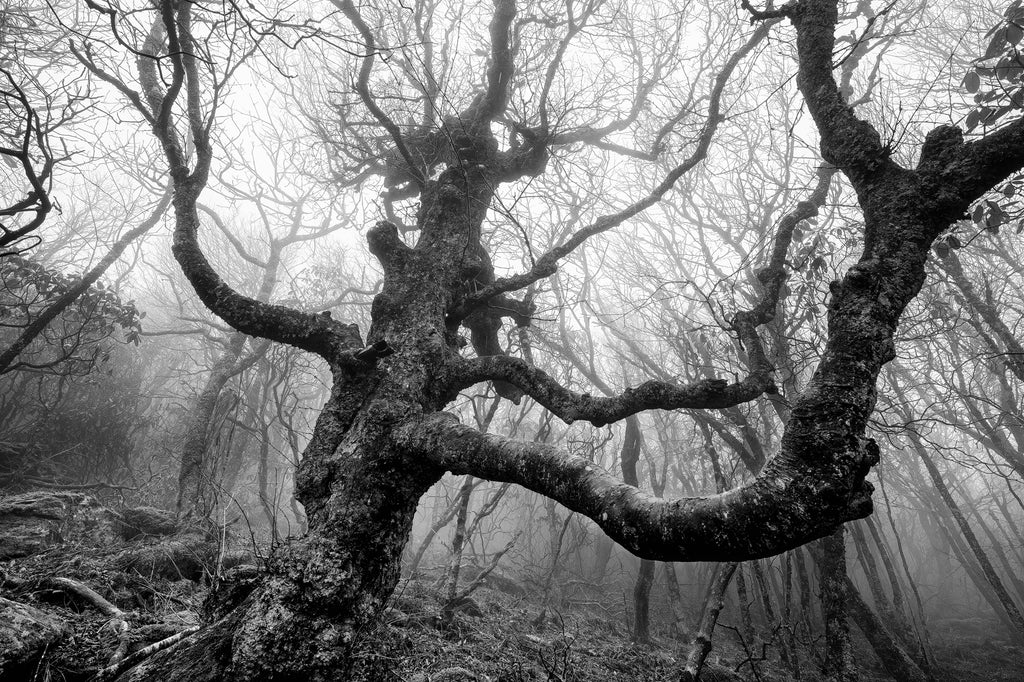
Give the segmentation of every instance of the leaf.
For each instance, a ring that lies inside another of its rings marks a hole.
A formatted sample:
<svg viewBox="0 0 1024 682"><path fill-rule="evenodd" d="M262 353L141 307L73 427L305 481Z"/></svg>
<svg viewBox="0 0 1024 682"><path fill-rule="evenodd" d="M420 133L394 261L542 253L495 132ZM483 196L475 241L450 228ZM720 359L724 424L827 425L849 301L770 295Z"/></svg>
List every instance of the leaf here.
<svg viewBox="0 0 1024 682"><path fill-rule="evenodd" d="M1016 186L1012 183L1007 183L1002 189L1002 194L1007 198L1013 198L1016 192Z"/></svg>
<svg viewBox="0 0 1024 682"><path fill-rule="evenodd" d="M1000 27L994 34L989 44L983 57L984 60L992 59L1001 54L1006 44L1006 27Z"/></svg>
<svg viewBox="0 0 1024 682"><path fill-rule="evenodd" d="M995 234L998 233L1000 225L1004 223L1007 216L1006 215L999 206L993 206L985 220L984 228L987 232Z"/></svg>
<svg viewBox="0 0 1024 682"><path fill-rule="evenodd" d="M984 204L978 204L974 209L971 215L971 220L975 223L980 223L984 215L985 208Z"/></svg>
<svg viewBox="0 0 1024 682"><path fill-rule="evenodd" d="M964 78L963 85L968 93L976 93L980 87L980 75L975 71L969 71Z"/></svg>
<svg viewBox="0 0 1024 682"><path fill-rule="evenodd" d="M1024 30L1018 25L1010 21L1005 28L1005 32L1004 34L1007 41L1011 44L1015 45L1019 43L1024 36Z"/></svg>
<svg viewBox="0 0 1024 682"><path fill-rule="evenodd" d="M953 249L959 249L963 247L962 243L955 235L951 235L948 239L949 247Z"/></svg>
<svg viewBox="0 0 1024 682"><path fill-rule="evenodd" d="M969 132L976 128L979 122L980 118L980 114L979 110L972 110L967 116L965 122L965 129Z"/></svg>

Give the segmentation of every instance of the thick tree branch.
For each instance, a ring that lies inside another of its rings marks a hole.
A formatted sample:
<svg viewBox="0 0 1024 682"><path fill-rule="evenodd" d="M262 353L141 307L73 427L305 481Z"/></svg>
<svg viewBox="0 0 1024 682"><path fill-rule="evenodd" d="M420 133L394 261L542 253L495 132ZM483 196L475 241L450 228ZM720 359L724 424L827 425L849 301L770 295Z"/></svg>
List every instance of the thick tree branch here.
<svg viewBox="0 0 1024 682"><path fill-rule="evenodd" d="M471 123L477 126L486 126L505 111L508 100L509 86L514 70L514 53L511 37L511 27L516 14L516 0L494 0L494 12L489 28L491 47L490 62L487 73L487 88L477 112L477 120Z"/></svg>
<svg viewBox="0 0 1024 682"><path fill-rule="evenodd" d="M834 0L804 0L789 13L797 30L798 69L797 83L815 122L821 139L820 146L824 159L844 171L857 187L867 176L884 167L898 167L889 157L891 152L882 144L880 135L871 124L857 117L845 98L833 76L833 56L835 48L835 31L838 20L838 3Z"/></svg>
<svg viewBox="0 0 1024 682"><path fill-rule="evenodd" d="M137 65L140 82L150 108L154 111L153 130L164 149L174 186L175 227L172 251L183 272L204 304L235 329L245 334L291 345L332 360L344 358L362 346L357 327L332 320L329 316L306 313L283 306L266 303L243 295L224 282L205 256L198 242L199 217L197 201L207 181L212 152L206 132L209 128L201 112L199 75L192 49L191 20L192 3L181 3L176 13L171 0L162 0L160 17L155 20L144 47L147 54L157 55L165 40L172 68L171 84L165 92L152 57L140 57ZM197 148L197 154L192 169L182 147L173 114L175 100L183 88L186 94L185 115Z"/></svg>
<svg viewBox="0 0 1024 682"><path fill-rule="evenodd" d="M752 309L738 312L733 318L732 325L747 353L750 375L741 381L730 384L722 380L706 379L687 386L652 380L616 395L602 388L607 397L594 397L569 390L543 371L520 359L493 355L466 361L454 380L454 388L461 389L482 381L499 380L514 385L568 423L584 419L600 427L648 409L722 409L751 401L764 393L774 393L773 368L764 351L757 327L773 321L781 289L787 277L785 265L794 230L798 224L817 215L825 201L836 169L824 165L818 172L818 181L813 191L780 221L767 264L757 274L764 289L757 303Z"/></svg>
<svg viewBox="0 0 1024 682"><path fill-rule="evenodd" d="M464 388L483 381L502 380L514 385L567 423L583 420L601 427L642 411L652 409L696 409L723 408L747 402L761 395L773 385L768 371L757 372L739 382L731 383L717 379L702 380L686 386L680 386L661 381L651 380L611 397L597 397L569 390L542 370L518 358L493 355L465 361L461 367L454 385L458 388Z"/></svg>
<svg viewBox="0 0 1024 682"><path fill-rule="evenodd" d="M662 561L739 561L773 555L828 534L843 521L865 516L871 511L870 488L831 471L824 456L818 463L780 457L769 463L761 475L743 487L708 497L661 499L626 484L582 456L566 454L549 445L516 441L480 432L456 422L450 414L435 413L398 427L393 434L396 443L424 460L457 474L469 474L490 480L514 483L546 496L594 520L612 538L641 558ZM851 465L861 477L877 461L878 451L872 441L862 441L839 455L851 458Z"/></svg>
<svg viewBox="0 0 1024 682"><path fill-rule="evenodd" d="M245 334L287 344L319 355L329 360L338 359L347 352L361 348L362 344L357 327L333 320L330 316L303 312L285 306L267 303L240 294L223 281L207 260L198 243L197 234L199 221L192 191L184 190L175 195L176 226L172 251L182 270L204 304L212 311L235 329Z"/></svg>
<svg viewBox="0 0 1024 682"><path fill-rule="evenodd" d="M940 173L939 182L945 182L958 189L961 195L969 198L968 203L975 200L1024 166L1024 117L977 140L964 144L960 135L958 144L949 145L959 153L948 154L940 160L948 162L942 167L923 152L921 158L922 168L930 161ZM946 126L933 132L948 130Z"/></svg>

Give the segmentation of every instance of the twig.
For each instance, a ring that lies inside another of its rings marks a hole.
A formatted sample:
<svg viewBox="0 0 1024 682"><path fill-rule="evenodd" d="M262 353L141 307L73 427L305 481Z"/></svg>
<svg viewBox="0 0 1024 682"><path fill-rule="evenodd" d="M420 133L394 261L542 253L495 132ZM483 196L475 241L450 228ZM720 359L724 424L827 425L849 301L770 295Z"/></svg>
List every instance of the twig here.
<svg viewBox="0 0 1024 682"><path fill-rule="evenodd" d="M486 580L489 575L497 566L501 559L514 545L521 535L521 531L516 533L506 546L494 555L490 564L487 568L480 572L476 578L455 598L455 603L460 603L467 598Z"/></svg>

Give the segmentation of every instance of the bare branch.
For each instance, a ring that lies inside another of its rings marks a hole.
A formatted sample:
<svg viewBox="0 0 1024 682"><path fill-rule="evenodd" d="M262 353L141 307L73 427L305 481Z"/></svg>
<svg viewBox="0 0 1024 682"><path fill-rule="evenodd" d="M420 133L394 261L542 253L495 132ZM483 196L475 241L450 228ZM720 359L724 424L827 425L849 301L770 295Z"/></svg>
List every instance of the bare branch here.
<svg viewBox="0 0 1024 682"><path fill-rule="evenodd" d="M513 384L567 423L583 420L600 427L645 410L654 409L696 409L723 408L747 402L774 388L769 371L758 371L740 382L732 383L717 379L705 379L686 386L651 380L614 396L598 397L569 390L542 370L518 358L493 355L465 361L457 375L456 387L463 388L482 381L501 380Z"/></svg>
<svg viewBox="0 0 1024 682"><path fill-rule="evenodd" d="M488 86L477 112L477 120L469 123L476 126L486 126L504 111L507 106L509 87L514 69L514 53L511 43L511 27L516 14L515 0L493 0L495 9L489 28L491 47L491 57L487 75Z"/></svg>
<svg viewBox="0 0 1024 682"><path fill-rule="evenodd" d="M758 478L743 487L708 497L661 499L626 484L582 456L568 454L546 444L516 441L476 431L455 421L451 414L435 413L399 426L392 435L398 445L453 473L518 484L550 498L594 520L611 537L640 558L664 561L739 561L776 554L832 532L843 521L866 516L871 511L870 488L833 471L828 457L806 460L796 457L775 457ZM878 450L872 441L866 441L845 455L855 458L856 473L862 476L877 461Z"/></svg>
<svg viewBox="0 0 1024 682"><path fill-rule="evenodd" d="M358 11L350 0L331 0L353 24L362 37L365 47L365 53L356 84L356 89L363 103L378 122L386 129L407 166L407 170L417 186L422 187L426 180L420 166L413 158L396 123L378 106L369 88L369 78L373 68L377 48L373 34L362 18Z"/></svg>
<svg viewBox="0 0 1024 682"><path fill-rule="evenodd" d="M833 76L833 58L838 10L836 0L804 0L789 14L797 30L798 69L797 83L815 122L821 138L821 151L824 159L844 171L857 187L866 177L884 168L899 168L889 157L889 150L883 146L879 133L871 124L857 117L845 98Z"/></svg>
<svg viewBox="0 0 1024 682"><path fill-rule="evenodd" d="M740 61L765 39L777 20L762 24L757 28L744 45L735 52L717 76L712 91L704 128L697 140L696 147L689 157L670 171L662 182L645 197L616 213L600 217L590 225L579 230L565 242L542 255L528 272L496 280L491 284L468 296L451 314L452 319L460 319L489 299L500 294L524 288L539 280L555 273L558 261L572 252L591 237L616 227L625 221L657 203L675 184L681 177L702 162L707 155L712 141L722 119L721 100L728 80Z"/></svg>

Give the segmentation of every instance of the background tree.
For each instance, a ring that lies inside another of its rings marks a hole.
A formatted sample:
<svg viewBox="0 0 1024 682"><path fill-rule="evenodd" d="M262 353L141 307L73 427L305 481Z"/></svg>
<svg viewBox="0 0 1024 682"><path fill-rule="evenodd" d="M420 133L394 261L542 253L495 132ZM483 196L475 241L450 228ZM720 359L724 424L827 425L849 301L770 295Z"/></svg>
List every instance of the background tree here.
<svg viewBox="0 0 1024 682"><path fill-rule="evenodd" d="M844 603L857 594L837 526L872 510L866 478L880 451L869 437L879 372L894 357L896 326L923 286L930 249L979 199L1020 167L1018 122L967 142L953 126L896 136L883 107L854 114L845 79L833 77L833 53L852 53L893 10L840 17L837 3L806 0L753 14L755 28L729 9L692 7L689 14L629 3L421 4L399 13L338 1L335 14L319 26L246 13L236 23L194 5L97 10L97 23L80 27L73 50L92 75L112 87L156 133L174 186L175 256L201 301L239 333L283 343L321 358L332 377L330 393L296 473L296 490L308 516L309 534L275 553L262 580L172 653L176 675L327 677L350 664L348 644L379 614L396 583L418 502L446 471L531 489L550 527L548 577L564 570L563 537L573 546L584 517L648 561L752 561L737 571L737 595L763 617L762 637L790 619L794 578L805 557L767 564L754 561L827 535L832 541L814 553L822 573L827 673L837 679L851 675ZM324 315L297 296L269 304L231 274L213 252L199 197L219 174L217 112L224 112L227 76L246 73L238 64L276 40L303 48L275 55L282 71L311 58L341 74L341 81L298 82L285 93L327 150L336 190L357 192L351 218L386 217L365 234L380 286L358 286L374 297L365 338L349 313ZM593 283L609 263L630 262L609 245L643 220L695 227L689 241L663 229L649 237L669 267L703 262L691 282L644 299L631 267L621 266L619 305L576 303L603 295ZM533 401L572 426L546 442L525 443L457 423L469 404L458 396L487 381L504 400ZM738 98L780 87L793 68L775 60L767 36L795 29L797 87L814 124L786 111L779 158L727 152L763 142L752 123L773 115ZM665 497L645 493L602 470L621 449L622 426L598 431L628 419L643 433L634 473ZM761 208L724 200L714 182L738 176L745 161L767 180L751 182ZM655 301L665 317L644 319L646 339L615 331L614 318L633 300ZM867 537L852 535L875 608L888 609L888 600ZM672 440L656 431L665 424L698 440L675 460L658 462L643 447ZM558 343L580 359L559 362L533 327L557 307ZM816 157L802 162L795 138L815 136L826 164L815 184ZM270 443L268 413L250 409L255 442ZM706 49L687 52L683 38L697 25L709 29ZM489 27L469 51L457 36L469 24ZM167 676L168 653L130 674ZM674 423L658 411L719 409ZM677 186L686 198L664 212L654 207ZM785 636L777 649L795 673L799 665ZM963 513L945 530L952 540L966 533ZM973 572L981 539L960 552ZM469 539L469 495L462 495L462 528ZM579 75L596 61L609 66L589 81ZM787 191L767 189L779 168ZM742 628L750 634L756 622L746 605ZM943 119L923 115L915 124L927 129ZM727 578L708 594L727 595ZM584 185L576 168L595 169ZM640 43L659 45L654 60ZM609 374L605 353L619 361ZM826 209L818 227L807 220ZM253 390L251 407L267 395Z"/></svg>

